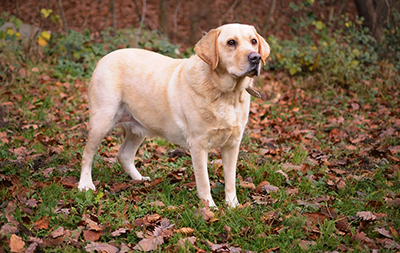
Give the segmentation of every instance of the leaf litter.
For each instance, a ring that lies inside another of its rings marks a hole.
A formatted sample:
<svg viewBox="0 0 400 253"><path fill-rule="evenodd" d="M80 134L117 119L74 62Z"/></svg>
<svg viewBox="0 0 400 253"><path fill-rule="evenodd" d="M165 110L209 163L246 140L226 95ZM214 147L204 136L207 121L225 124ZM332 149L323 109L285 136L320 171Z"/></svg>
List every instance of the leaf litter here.
<svg viewBox="0 0 400 253"><path fill-rule="evenodd" d="M97 192L81 198L76 190L81 153L76 151L85 145L87 129L87 80L61 81L46 72L38 76L29 76L34 80L25 84L30 100L18 92L18 87L0 86L0 109L8 113L1 116L0 140L2 151L0 158L0 215L0 251L6 249L12 252L33 252L47 248L56 249L71 246L90 252L146 251L161 250L178 251L177 247L193 249L199 252L250 252L256 240L263 252L291 250L273 241L291 230L292 220L298 217L305 225L298 229L302 237L291 240L291 249L315 250L324 235L327 224L332 224L331 235L343 239L329 251L378 250L399 251L400 161L400 109L397 105L400 93L397 88L387 87L390 98L377 94L369 100L341 87L335 87L329 100L311 93L293 80L266 75L262 77L261 96L274 98L268 101L257 99L251 102L249 122L240 151L241 157L238 162L238 194L243 205L233 211L222 205L216 210L205 207L196 199L185 204L168 201L168 197L159 199L159 195L175 196L188 191L188 199L196 195L189 151L153 141L144 142L135 161L138 167L155 176L152 182L140 183L129 179L114 162L123 135L116 130L106 138L100 151L100 160L94 167L99 172L109 170L112 175L108 182L96 181ZM219 154L217 149L212 160L218 161L210 165L213 194L223 204L223 192L218 187L224 184ZM47 191L53 185L59 185L68 197L57 200L49 207L50 198L44 200L42 191ZM118 201L126 203L121 210L110 210L110 204ZM192 223L183 223L181 214L192 211ZM244 218L232 218L231 213L242 212ZM50 99L51 106L45 108L39 105ZM165 191L165 184L174 185L170 192ZM238 227L241 219L247 219L248 224ZM159 177L158 170L166 170L166 174ZM73 221L63 222L74 216ZM55 225L54 218L61 222ZM257 228L259 238L254 234ZM44 114L42 118L33 116ZM257 217L251 213L259 213Z"/></svg>

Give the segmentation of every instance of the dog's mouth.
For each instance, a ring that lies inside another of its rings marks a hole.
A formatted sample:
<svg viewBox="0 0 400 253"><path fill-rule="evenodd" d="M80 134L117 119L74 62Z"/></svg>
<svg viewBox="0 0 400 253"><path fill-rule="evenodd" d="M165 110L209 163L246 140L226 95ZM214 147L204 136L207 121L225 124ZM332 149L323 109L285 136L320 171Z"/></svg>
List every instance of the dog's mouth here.
<svg viewBox="0 0 400 253"><path fill-rule="evenodd" d="M255 65L252 69L248 70L245 74L245 76L251 77L258 76L260 72L260 69L258 63L257 65Z"/></svg>

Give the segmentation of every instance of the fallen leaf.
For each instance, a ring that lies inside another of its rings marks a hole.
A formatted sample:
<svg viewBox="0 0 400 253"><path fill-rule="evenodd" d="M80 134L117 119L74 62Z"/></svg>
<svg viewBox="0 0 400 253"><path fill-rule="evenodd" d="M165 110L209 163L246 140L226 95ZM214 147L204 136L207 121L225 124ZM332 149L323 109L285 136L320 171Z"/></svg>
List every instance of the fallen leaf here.
<svg viewBox="0 0 400 253"><path fill-rule="evenodd" d="M209 207L204 207L200 209L200 213L205 221L209 221L214 218L215 214L211 211Z"/></svg>
<svg viewBox="0 0 400 253"><path fill-rule="evenodd" d="M139 250L147 252L153 250L157 249L158 246L164 243L164 241L163 237L160 236L158 237L145 238L140 241L139 242L133 249L135 250Z"/></svg>
<svg viewBox="0 0 400 253"><path fill-rule="evenodd" d="M358 232L350 238L352 241L356 241L365 243L368 247L372 249L376 249L378 248L374 241L368 237L366 235L364 232Z"/></svg>
<svg viewBox="0 0 400 253"><path fill-rule="evenodd" d="M10 252L17 253L19 253L24 252L25 248L24 249L25 244L21 238L21 237L18 236L14 234L12 234L10 240L9 246L10 250Z"/></svg>
<svg viewBox="0 0 400 253"><path fill-rule="evenodd" d="M211 249L213 253L227 252L234 253L239 253L241 252L241 248L231 247L227 246L229 245L227 244L223 243L225 244L215 244L211 246Z"/></svg>
<svg viewBox="0 0 400 253"><path fill-rule="evenodd" d="M36 242L32 242L25 251L25 253L34 253L36 249L39 244Z"/></svg>
<svg viewBox="0 0 400 253"><path fill-rule="evenodd" d="M17 226L15 226L11 224L5 224L1 227L0 231L0 235L4 236L12 234L16 234L18 231L18 230Z"/></svg>
<svg viewBox="0 0 400 253"><path fill-rule="evenodd" d="M397 239L399 238L399 234L395 228L391 227L389 227L389 230L394 238Z"/></svg>
<svg viewBox="0 0 400 253"><path fill-rule="evenodd" d="M284 176L287 182L288 180L289 182L289 178L287 173L286 173L282 170L277 170L276 173L278 173Z"/></svg>
<svg viewBox="0 0 400 253"><path fill-rule="evenodd" d="M393 249L400 250L400 245L396 242L390 239L386 238L380 239L382 238L376 238L377 243L381 244L384 248L391 249Z"/></svg>
<svg viewBox="0 0 400 253"><path fill-rule="evenodd" d="M99 240L100 236L103 235L103 232L99 231L86 230L82 232L84 233L83 234L85 241L90 241L94 242Z"/></svg>
<svg viewBox="0 0 400 253"><path fill-rule="evenodd" d="M49 217L45 216L44 216L41 218L36 222L35 223L33 227L34 230L44 229L48 229L49 228L49 224L50 222Z"/></svg>
<svg viewBox="0 0 400 253"><path fill-rule="evenodd" d="M316 245L316 242L314 241L305 240L301 240L299 243L299 247L305 251L308 251L310 248L311 247Z"/></svg>
<svg viewBox="0 0 400 253"><path fill-rule="evenodd" d="M161 207L165 207L165 204L163 202L156 200L158 201L155 201L148 204L153 207L154 206Z"/></svg>
<svg viewBox="0 0 400 253"><path fill-rule="evenodd" d="M316 225L323 224L325 220L329 220L328 216L327 215L320 212L312 212L310 213L304 213L304 216L308 217L312 222L312 223Z"/></svg>
<svg viewBox="0 0 400 253"><path fill-rule="evenodd" d="M377 227L373 230L384 236L388 238L393 238L393 237L390 233L389 231L384 228L379 228Z"/></svg>
<svg viewBox="0 0 400 253"><path fill-rule="evenodd" d="M388 198L386 198L386 202L388 206L399 207L400 205L400 198L397 198L393 200Z"/></svg>
<svg viewBox="0 0 400 253"><path fill-rule="evenodd" d="M270 184L270 183L266 181L261 181L256 190L257 193L264 193L264 192L268 193L275 192L279 190L279 188Z"/></svg>
<svg viewBox="0 0 400 253"><path fill-rule="evenodd" d="M186 248L186 246L190 245L194 245L196 243L197 239L196 237L192 236L191 237L183 238L182 238L177 242L179 243L177 243L180 248Z"/></svg>
<svg viewBox="0 0 400 253"><path fill-rule="evenodd" d="M62 227L60 227L57 229L51 232L50 235L52 238L56 238L60 236L63 236L64 234L64 227L60 226Z"/></svg>
<svg viewBox="0 0 400 253"><path fill-rule="evenodd" d="M359 211L361 212L357 212L357 216L361 218L366 221L372 221L376 220L377 217L371 212L369 211Z"/></svg>
<svg viewBox="0 0 400 253"><path fill-rule="evenodd" d="M28 207L32 207L33 208L37 207L37 203L39 202L35 199L30 199L25 202L25 203Z"/></svg>
<svg viewBox="0 0 400 253"><path fill-rule="evenodd" d="M120 236L122 234L127 233L125 232L132 230L130 229L124 228L120 228L116 230L111 233L111 236L116 237L116 236Z"/></svg>
<svg viewBox="0 0 400 253"><path fill-rule="evenodd" d="M105 243L101 243L93 242L91 243L86 245L85 248L86 252L96 252L94 251L101 252L114 253L118 253L119 251L119 249L111 245Z"/></svg>
<svg viewBox="0 0 400 253"><path fill-rule="evenodd" d="M174 231L177 233L188 235L193 233L194 231L195 230L189 227L184 227L176 230Z"/></svg>
<svg viewBox="0 0 400 253"><path fill-rule="evenodd" d="M122 242L121 244L119 253L127 253L132 251L126 244Z"/></svg>
<svg viewBox="0 0 400 253"><path fill-rule="evenodd" d="M143 218L147 218L145 219L150 223L155 223L162 219L162 216L156 213L151 215L147 215Z"/></svg>
<svg viewBox="0 0 400 253"><path fill-rule="evenodd" d="M241 187L244 188L250 189L254 189L256 188L254 184L254 183L246 181L241 181L240 184Z"/></svg>

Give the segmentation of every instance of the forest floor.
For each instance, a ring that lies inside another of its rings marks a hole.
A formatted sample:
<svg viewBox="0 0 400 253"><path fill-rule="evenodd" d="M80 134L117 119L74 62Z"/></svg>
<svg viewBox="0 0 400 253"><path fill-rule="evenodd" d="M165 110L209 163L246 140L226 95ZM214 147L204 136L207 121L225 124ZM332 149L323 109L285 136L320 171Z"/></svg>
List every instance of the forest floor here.
<svg viewBox="0 0 400 253"><path fill-rule="evenodd" d="M79 179L81 156L87 137L87 78L64 80L53 77L53 65L43 64L35 65L23 64L9 73L10 79L0 87L0 251L27 252L81 251L126 252L137 249L160 252L335 252L367 252L377 250L384 252L400 251L399 238L400 218L400 107L400 92L396 86L384 86L382 79L363 83L364 88L356 93L340 87L310 88L306 80L291 78L285 74L265 72L258 80L258 87L264 99L252 100L249 121L240 150L237 179L238 197L242 205L234 210L223 205L223 174L218 150L211 151L209 170L213 194L219 209L213 210L203 207L197 197L189 152L160 139L147 139L141 147L136 158L136 164L143 174L152 178L152 182L134 182L123 170L115 157L122 140L122 132L117 129L105 138L95 158L93 175L98 191L79 192L76 185ZM11 60L2 55L2 61Z"/></svg>

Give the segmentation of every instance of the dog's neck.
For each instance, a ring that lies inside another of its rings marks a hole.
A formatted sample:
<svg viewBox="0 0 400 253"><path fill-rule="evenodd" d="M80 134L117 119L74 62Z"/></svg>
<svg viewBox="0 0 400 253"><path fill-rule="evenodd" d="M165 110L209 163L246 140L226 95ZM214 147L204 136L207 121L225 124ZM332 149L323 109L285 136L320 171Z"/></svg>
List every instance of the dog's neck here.
<svg viewBox="0 0 400 253"><path fill-rule="evenodd" d="M253 80L249 77L244 76L242 77L235 77L222 69L217 67L214 71L211 66L203 61L199 57L195 56L194 63L188 70L193 73L202 73L191 80L188 80L191 86L200 94L213 94L212 100L222 96L233 93L237 94L232 97L239 96L247 88L248 88ZM192 70L196 69L196 71Z"/></svg>

